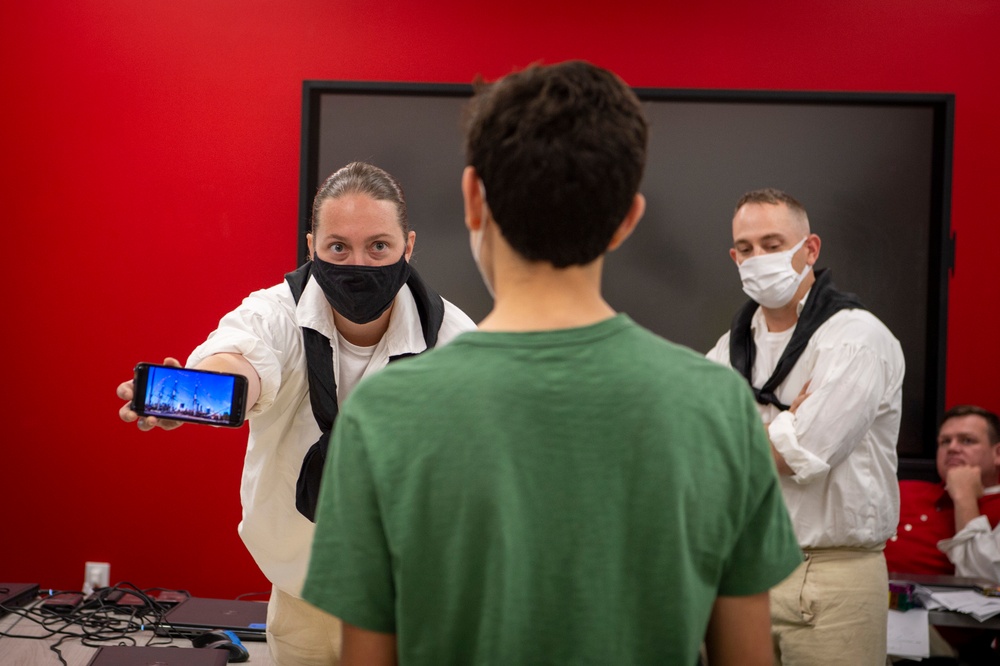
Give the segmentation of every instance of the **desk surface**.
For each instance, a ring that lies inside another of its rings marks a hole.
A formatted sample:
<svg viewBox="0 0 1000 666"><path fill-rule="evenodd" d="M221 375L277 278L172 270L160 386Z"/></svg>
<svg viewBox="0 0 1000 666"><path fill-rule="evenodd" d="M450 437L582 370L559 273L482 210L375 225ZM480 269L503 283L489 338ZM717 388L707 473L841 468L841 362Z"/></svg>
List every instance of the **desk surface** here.
<svg viewBox="0 0 1000 666"><path fill-rule="evenodd" d="M101 641L88 640L86 645L80 638L84 630L77 625L69 625L48 620L43 624L37 610L40 600L0 618L0 664L7 666L60 666L59 656L51 647L56 646L68 666L87 666L99 646L123 644L166 646L194 649L189 639L156 636L151 630L122 632L119 637ZM265 641L243 641L250 655L250 664L257 666L275 666ZM56 630L63 632L52 634Z"/></svg>

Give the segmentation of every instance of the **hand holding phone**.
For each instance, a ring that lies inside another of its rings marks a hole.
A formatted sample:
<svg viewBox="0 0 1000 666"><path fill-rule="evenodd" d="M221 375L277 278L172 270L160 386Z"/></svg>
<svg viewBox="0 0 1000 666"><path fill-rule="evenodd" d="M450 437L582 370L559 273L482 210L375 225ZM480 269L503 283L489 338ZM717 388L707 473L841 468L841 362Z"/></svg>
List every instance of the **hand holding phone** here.
<svg viewBox="0 0 1000 666"><path fill-rule="evenodd" d="M142 431L148 431L158 427L165 430L172 430L184 424L180 421L165 419L159 419L154 416L141 416L134 411L132 402L135 390L134 376L128 380L119 384L116 391L117 397L127 402L119 409L119 415L122 421L128 423L137 422L138 428ZM178 368L182 367L179 361L171 356L164 359L163 365Z"/></svg>
<svg viewBox="0 0 1000 666"><path fill-rule="evenodd" d="M131 401L120 412L123 420L131 421L134 414L140 418L140 429L146 423L148 429L157 425L169 429L183 422L199 423L227 427L239 427L244 422L247 399L247 380L243 375L178 367L172 358L173 363L158 364L140 363L135 367L134 379L119 386L118 396Z"/></svg>

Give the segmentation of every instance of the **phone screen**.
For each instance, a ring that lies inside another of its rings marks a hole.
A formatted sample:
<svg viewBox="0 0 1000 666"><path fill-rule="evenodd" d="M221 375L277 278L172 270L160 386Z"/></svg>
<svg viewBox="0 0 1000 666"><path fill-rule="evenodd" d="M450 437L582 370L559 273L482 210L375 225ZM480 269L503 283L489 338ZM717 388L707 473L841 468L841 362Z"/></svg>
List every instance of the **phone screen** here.
<svg viewBox="0 0 1000 666"><path fill-rule="evenodd" d="M244 423L247 389L246 378L241 375L173 367L153 364L140 363L135 368L133 408L139 415L229 427L237 427Z"/></svg>

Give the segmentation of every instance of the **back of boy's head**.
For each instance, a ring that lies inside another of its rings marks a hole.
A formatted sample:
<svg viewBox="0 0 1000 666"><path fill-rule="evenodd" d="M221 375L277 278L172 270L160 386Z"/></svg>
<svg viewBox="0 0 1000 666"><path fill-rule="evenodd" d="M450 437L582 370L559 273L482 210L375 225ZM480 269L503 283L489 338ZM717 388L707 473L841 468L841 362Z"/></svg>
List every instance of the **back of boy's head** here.
<svg viewBox="0 0 1000 666"><path fill-rule="evenodd" d="M549 262L558 268L587 264L602 255L631 206L645 167L648 127L640 102L630 88L613 73L579 60L548 66L535 65L509 75L492 84L479 84L467 110L466 159L482 180L491 214L509 245L527 260Z"/></svg>

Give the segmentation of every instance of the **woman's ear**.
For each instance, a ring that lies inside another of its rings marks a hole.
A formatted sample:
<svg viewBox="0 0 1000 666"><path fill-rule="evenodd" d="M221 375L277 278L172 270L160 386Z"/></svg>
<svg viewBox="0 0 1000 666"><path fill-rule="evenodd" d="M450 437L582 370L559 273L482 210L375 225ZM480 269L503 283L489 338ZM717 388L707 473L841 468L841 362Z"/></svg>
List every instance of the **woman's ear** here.
<svg viewBox="0 0 1000 666"><path fill-rule="evenodd" d="M410 230L407 235L406 240L406 245L404 251L405 260L409 262L412 255L415 243L415 238L416 234L414 230Z"/></svg>

